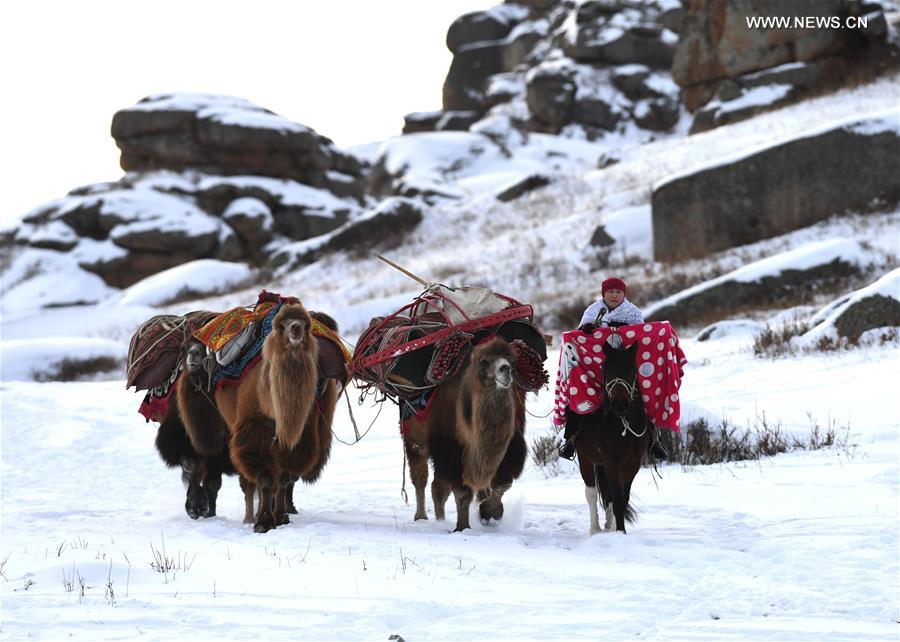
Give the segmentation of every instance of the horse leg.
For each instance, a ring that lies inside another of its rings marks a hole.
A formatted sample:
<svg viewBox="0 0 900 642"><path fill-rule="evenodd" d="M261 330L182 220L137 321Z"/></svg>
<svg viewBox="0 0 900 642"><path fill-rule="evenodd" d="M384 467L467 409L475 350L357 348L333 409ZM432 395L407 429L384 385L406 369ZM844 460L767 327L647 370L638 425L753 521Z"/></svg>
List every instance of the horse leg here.
<svg viewBox="0 0 900 642"><path fill-rule="evenodd" d="M259 506L254 527L254 532L260 533L264 533L276 528L276 522L274 514L274 505L277 488L275 482L267 473L259 477L258 483L260 491Z"/></svg>
<svg viewBox="0 0 900 642"><path fill-rule="evenodd" d="M240 486L244 494L245 506L245 514L243 523L250 524L254 522L254 499L256 492L256 485L242 475L239 479Z"/></svg>
<svg viewBox="0 0 900 642"><path fill-rule="evenodd" d="M615 466L608 477L612 499L612 505L615 518L616 530L626 533L625 524L628 503L624 486L621 466Z"/></svg>
<svg viewBox="0 0 900 642"><path fill-rule="evenodd" d="M187 485L185 508L186 512L191 519L197 519L205 514L208 510L208 502L206 494L201 485L201 463L196 459L188 456L181 458L182 478Z"/></svg>
<svg viewBox="0 0 900 642"><path fill-rule="evenodd" d="M449 485L442 480L435 478L432 482L431 488L436 520L445 520L445 506L451 490Z"/></svg>
<svg viewBox="0 0 900 642"><path fill-rule="evenodd" d="M210 471L208 467L206 473L203 483L204 490L206 494L208 502L208 509L204 517L212 517L216 516L216 509L217 497L222 485L222 475L221 471Z"/></svg>
<svg viewBox="0 0 900 642"><path fill-rule="evenodd" d="M589 534L593 535L601 531L599 524L598 505L598 492L596 486L589 486L585 485L585 498L589 508L590 526Z"/></svg>
<svg viewBox="0 0 900 642"><path fill-rule="evenodd" d="M414 516L414 520L428 519L425 504L425 490L428 480L428 466L427 459L424 455L419 445L406 435L404 435L403 440L404 446L406 453L410 477L415 489L416 501L416 511ZM432 492L434 495L434 486L432 486ZM437 514L437 505L435 509Z"/></svg>
<svg viewBox="0 0 900 642"><path fill-rule="evenodd" d="M600 507L604 508L605 521L603 530L615 530L615 518L612 497L605 467L601 464L595 465L595 472L596 486L598 491Z"/></svg>
<svg viewBox="0 0 900 642"><path fill-rule="evenodd" d="M456 502L457 510L457 523L454 532L460 532L466 529L470 528L469 515L469 507L472 501L474 494L471 488L461 485L453 488L454 497Z"/></svg>

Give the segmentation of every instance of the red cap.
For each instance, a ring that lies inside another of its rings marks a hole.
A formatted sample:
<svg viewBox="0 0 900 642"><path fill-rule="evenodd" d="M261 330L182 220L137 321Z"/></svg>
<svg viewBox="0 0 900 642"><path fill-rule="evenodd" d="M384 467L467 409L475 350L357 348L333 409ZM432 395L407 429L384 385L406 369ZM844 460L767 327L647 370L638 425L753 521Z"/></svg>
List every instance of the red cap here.
<svg viewBox="0 0 900 642"><path fill-rule="evenodd" d="M625 283L622 279L615 277L606 278L602 283L601 293L604 294L609 290L614 289L620 289L623 293L627 293L627 289Z"/></svg>

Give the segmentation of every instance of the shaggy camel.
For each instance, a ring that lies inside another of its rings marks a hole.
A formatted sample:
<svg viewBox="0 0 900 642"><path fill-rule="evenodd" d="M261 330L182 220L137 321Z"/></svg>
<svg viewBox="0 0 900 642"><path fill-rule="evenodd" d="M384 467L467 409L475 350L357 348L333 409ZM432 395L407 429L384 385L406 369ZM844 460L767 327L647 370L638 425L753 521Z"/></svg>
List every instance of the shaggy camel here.
<svg viewBox="0 0 900 642"><path fill-rule="evenodd" d="M315 480L327 460L331 444L331 425L320 416L316 406L318 345L311 332L312 318L301 304L285 303L275 316L271 332L263 343L261 362L245 374L238 386L224 387L216 392L216 404L231 429L230 445L232 461L241 475L246 507L245 521L252 521L254 493L259 490L259 504L254 523L254 532L265 532L286 521L286 509L290 507L287 491L292 479ZM336 385L331 381L324 383L326 402L336 405Z"/></svg>
<svg viewBox="0 0 900 642"><path fill-rule="evenodd" d="M526 456L524 433L524 392L514 384L516 353L504 339L498 337L474 347L463 369L435 390L429 413L424 421L413 418L404 439L411 477L416 493L416 519L427 519L425 508L425 488L428 478L428 458L432 460L434 468L432 491L436 519L445 519L445 503L452 488L457 507L456 532L469 528L469 507L476 494L480 501L479 512L482 520L501 519L503 512L502 497L522 471Z"/></svg>
<svg viewBox="0 0 900 642"><path fill-rule="evenodd" d="M181 416L175 399L171 399L165 415L160 422L155 442L158 452L166 465L173 468L181 468L183 480L186 486L185 511L193 519L215 515L217 495L222 484L222 475L236 473L227 450L213 456L201 456L193 446ZM177 390L171 394L177 397Z"/></svg>
<svg viewBox="0 0 900 642"><path fill-rule="evenodd" d="M183 372L178 381L176 390L178 411L185 427L187 436L196 455L198 469L205 470L211 466L215 467L216 462L227 462L228 470L222 471L234 475L229 452L229 430L211 397L206 391L208 383L208 373L203 364L203 360L206 353L206 345L190 336L182 347ZM204 517L215 516L217 495L222 483L220 471L217 477L210 479L204 478L208 499L208 509L199 515Z"/></svg>

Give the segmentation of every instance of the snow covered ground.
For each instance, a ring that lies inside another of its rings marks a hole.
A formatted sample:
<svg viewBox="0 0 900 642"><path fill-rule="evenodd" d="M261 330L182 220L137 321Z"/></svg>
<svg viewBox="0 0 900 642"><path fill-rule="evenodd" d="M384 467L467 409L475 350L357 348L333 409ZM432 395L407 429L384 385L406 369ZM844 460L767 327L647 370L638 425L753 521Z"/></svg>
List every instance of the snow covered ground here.
<svg viewBox="0 0 900 642"><path fill-rule="evenodd" d="M811 414L823 426L830 422L849 440L846 447L781 455L770 459L690 468L663 466L658 480L645 468L636 479L634 493L640 516L627 535L603 533L590 537L582 481L571 463L549 480L532 462L507 496L507 512L501 523L455 532L452 501L446 522L415 522L400 496L403 461L394 408L353 407L358 425L369 432L354 446L338 442L320 483L297 491L300 513L291 524L261 536L242 523L243 500L235 478L225 480L217 517L194 522L183 511L184 492L178 473L164 468L154 448L155 427L136 415L138 396L123 390L123 382L47 383L4 382L2 390L2 635L7 640L239 639L384 640L395 633L407 640L491 639L896 640L898 621L898 406L890 383L900 375L894 347L772 361L754 360L740 334L702 343L683 341L691 363L682 387L686 415L725 415L740 425L754 425L761 413L794 434L808 434ZM529 439L547 433L551 394L547 390L529 400ZM336 437L351 442L353 431L343 402L336 423ZM155 550L178 567L167 574L154 570Z"/></svg>
<svg viewBox="0 0 900 642"><path fill-rule="evenodd" d="M23 260L4 273L0 390L0 598L0 636L4 640L242 640L246 639L385 640L396 634L409 641L458 639L895 640L900 629L898 503L900 484L900 407L895 390L900 371L897 342L773 359L757 359L750 348L761 324L744 318L722 326L706 342L680 337L689 362L681 391L683 421L702 417L752 430L764 421L800 438L815 425L836 429L840 446L745 462L693 467L661 466L661 479L642 469L633 489L639 520L626 535L603 533L590 537L582 484L573 463L551 478L531 462L509 493L503 522L453 534L454 508L449 505L448 522L412 522L413 508L402 501L403 459L394 406L351 405L365 438L353 446L338 442L320 483L297 490L299 513L290 524L260 536L242 523L243 501L236 479L225 480L216 518L193 522L186 516L180 474L164 467L153 445L157 428L136 414L140 396L125 391L122 371L88 383L35 383L32 372L65 357L122 357L133 329L152 314L251 304L259 286L218 295L223 266L208 262L182 266L118 292L62 261L37 289L23 279L35 266ZM601 221L620 243L610 268L659 273L661 265L625 259L650 252L649 187L670 175L830 121L897 106L895 77L690 137L622 149L618 165L584 174L577 153L548 187L508 204L494 198L511 166L475 166L453 184L466 198L437 206L391 258L425 277L454 285L485 284L534 304L539 317L561 302L595 294L598 278L571 230L591 230ZM397 310L419 291L407 278L372 259L352 260L341 253L263 284L335 315L351 342L372 316ZM855 256L859 242L858 262L882 267L897 258L900 212L837 219L718 255L718 272L797 268L810 254L797 248L832 247ZM529 402L528 441L549 432L553 383ZM334 432L345 443L354 435L346 405L341 401ZM777 302L759 318L810 317L817 309L781 310ZM231 265L230 284L249 282L254 276ZM174 304L185 288L209 298ZM162 557L176 566L164 573L154 568ZM555 374L558 351L553 349L546 367ZM894 276L885 292L899 299Z"/></svg>

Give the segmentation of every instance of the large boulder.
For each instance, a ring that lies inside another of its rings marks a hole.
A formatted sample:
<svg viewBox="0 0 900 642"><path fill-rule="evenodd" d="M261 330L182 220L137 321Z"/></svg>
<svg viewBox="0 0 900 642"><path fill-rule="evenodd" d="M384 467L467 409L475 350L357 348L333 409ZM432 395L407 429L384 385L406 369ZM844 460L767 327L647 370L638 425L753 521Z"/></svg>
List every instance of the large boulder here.
<svg viewBox="0 0 900 642"><path fill-rule="evenodd" d="M682 291L646 307L644 313L646 320L668 320L678 326L696 326L734 317L747 311L769 305L776 300L796 305L812 303L817 292L844 283L849 277L861 274L863 253L857 242L849 239L833 239L809 244L750 264L719 277Z"/></svg>
<svg viewBox="0 0 900 642"><path fill-rule="evenodd" d="M443 86L443 109L447 111L482 111L484 106L484 83L491 76L504 71L503 55L505 46L502 41L488 41L462 46L455 54Z"/></svg>
<svg viewBox="0 0 900 642"><path fill-rule="evenodd" d="M577 86L574 80L574 70L564 63L549 62L534 68L526 76L526 101L534 123L533 130L556 133L571 120Z"/></svg>
<svg viewBox="0 0 900 642"><path fill-rule="evenodd" d="M868 286L835 300L816 314L811 320L815 325L798 340L801 345L815 346L823 340L845 339L851 342L856 342L864 332L880 328L900 327L900 268L889 272Z"/></svg>
<svg viewBox="0 0 900 642"><path fill-rule="evenodd" d="M181 170L191 169L217 174L266 176L290 179L316 187L324 187L328 182L328 172L333 170L359 177L361 170L359 163L338 151L329 140L304 125L290 121L247 100L226 96L184 93L148 95L133 106L119 111L113 117L111 132L121 152L120 166L126 171ZM363 180L352 196L362 199Z"/></svg>
<svg viewBox="0 0 900 642"><path fill-rule="evenodd" d="M857 119L750 153L740 158L716 163L707 168L670 178L655 186L652 196L654 255L657 260L668 261L699 257L724 249L783 234L848 211L869 211L874 206L892 206L900 201L900 183L897 179L898 161L900 157L900 113L893 111Z"/></svg>
<svg viewBox="0 0 900 642"><path fill-rule="evenodd" d="M672 66L673 79L684 89L685 106L693 112L712 99L721 81L791 62L808 62L884 40L884 33L875 28L880 12L878 5L865 5L857 0L689 0ZM848 17L859 17L864 12L870 14L873 28L866 30L847 28L844 20ZM811 28L807 26L810 21L814 24L827 20L830 28ZM841 28L832 28L832 21L837 21Z"/></svg>
<svg viewBox="0 0 900 642"><path fill-rule="evenodd" d="M447 33L446 42L447 48L455 54L464 46L479 42L500 40L506 37L513 25L499 13L487 11L478 11L465 14L457 18L450 26Z"/></svg>

